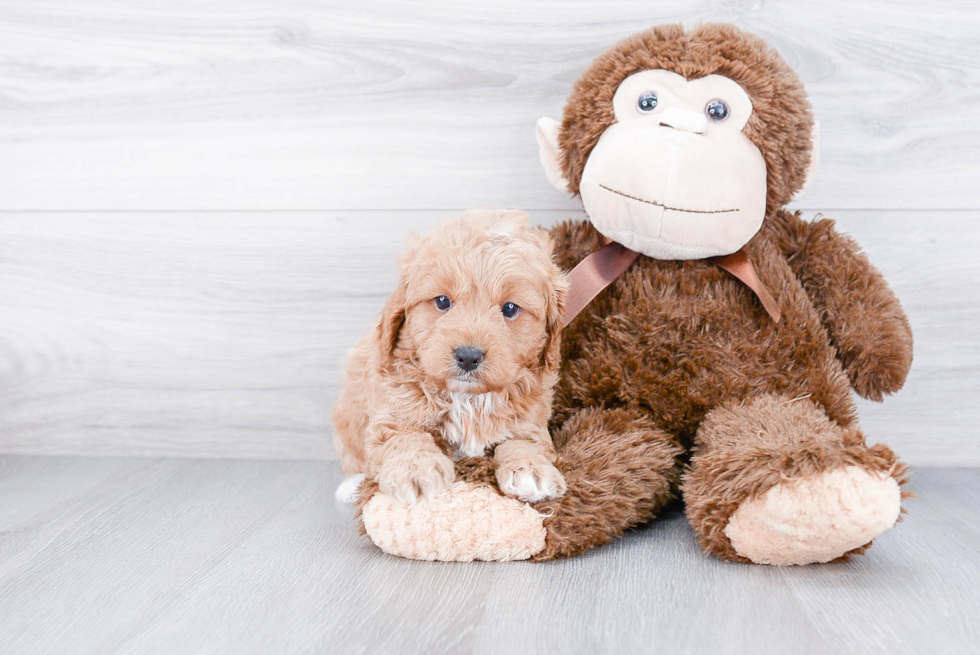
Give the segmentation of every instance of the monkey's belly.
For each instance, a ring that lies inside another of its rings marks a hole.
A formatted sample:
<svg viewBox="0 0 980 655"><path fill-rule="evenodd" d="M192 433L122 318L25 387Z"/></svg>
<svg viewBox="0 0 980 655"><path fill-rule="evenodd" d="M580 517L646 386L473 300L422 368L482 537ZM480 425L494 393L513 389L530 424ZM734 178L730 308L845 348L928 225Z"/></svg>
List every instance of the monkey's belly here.
<svg viewBox="0 0 980 655"><path fill-rule="evenodd" d="M729 275L700 262L648 262L642 280L627 281L625 293L617 294L603 320L594 321L583 334L572 333L568 360L564 362L555 404L558 414L582 406L639 407L649 411L663 429L673 434L692 435L706 412L726 402L763 394L812 397L835 421L848 421L853 410L849 384L815 312L800 315L797 303L783 303L783 316L779 325L768 316L750 290Z"/></svg>

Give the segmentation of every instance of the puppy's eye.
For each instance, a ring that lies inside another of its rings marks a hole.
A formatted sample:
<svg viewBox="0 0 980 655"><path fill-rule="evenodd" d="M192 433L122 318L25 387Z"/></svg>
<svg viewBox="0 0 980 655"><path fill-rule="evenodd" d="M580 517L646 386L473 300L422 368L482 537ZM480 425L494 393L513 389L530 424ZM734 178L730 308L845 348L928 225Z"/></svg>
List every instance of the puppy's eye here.
<svg viewBox="0 0 980 655"><path fill-rule="evenodd" d="M520 311L520 307L510 301L502 305L502 313L506 319L512 319L517 316Z"/></svg>
<svg viewBox="0 0 980 655"><path fill-rule="evenodd" d="M443 295L436 298L433 301L437 309L441 311L448 311L452 307L452 303L451 299L447 296Z"/></svg>

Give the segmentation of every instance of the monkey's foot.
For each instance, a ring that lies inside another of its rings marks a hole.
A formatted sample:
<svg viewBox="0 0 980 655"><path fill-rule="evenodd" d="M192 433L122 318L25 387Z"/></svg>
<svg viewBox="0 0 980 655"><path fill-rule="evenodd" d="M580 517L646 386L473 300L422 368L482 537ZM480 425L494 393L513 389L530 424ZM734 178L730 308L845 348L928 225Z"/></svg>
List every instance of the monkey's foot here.
<svg viewBox="0 0 980 655"><path fill-rule="evenodd" d="M487 485L457 481L452 488L434 497L410 505L378 492L363 506L362 513L365 530L375 544L389 554L415 559L445 561L508 561L529 559L544 548L546 531L542 523L545 517L523 502L499 494Z"/></svg>
<svg viewBox="0 0 980 655"><path fill-rule="evenodd" d="M869 544L876 537L895 524L900 512L901 492L897 481L885 473L871 473L857 466L845 466L803 479L784 482L770 489L758 497L745 500L732 515L724 531L738 555L760 564L793 565L828 562Z"/></svg>

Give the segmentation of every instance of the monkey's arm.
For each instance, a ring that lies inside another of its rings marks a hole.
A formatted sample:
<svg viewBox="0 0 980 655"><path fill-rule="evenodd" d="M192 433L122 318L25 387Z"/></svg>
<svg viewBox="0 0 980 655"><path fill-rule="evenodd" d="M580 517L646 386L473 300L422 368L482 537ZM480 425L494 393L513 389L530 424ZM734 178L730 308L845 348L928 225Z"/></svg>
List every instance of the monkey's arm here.
<svg viewBox="0 0 980 655"><path fill-rule="evenodd" d="M903 386L912 362L913 338L908 320L899 302L879 271L874 267L855 241L836 231L834 221L827 219L809 222L782 210L774 223L777 241L820 315L854 389L863 397L880 402L884 395L898 391Z"/></svg>

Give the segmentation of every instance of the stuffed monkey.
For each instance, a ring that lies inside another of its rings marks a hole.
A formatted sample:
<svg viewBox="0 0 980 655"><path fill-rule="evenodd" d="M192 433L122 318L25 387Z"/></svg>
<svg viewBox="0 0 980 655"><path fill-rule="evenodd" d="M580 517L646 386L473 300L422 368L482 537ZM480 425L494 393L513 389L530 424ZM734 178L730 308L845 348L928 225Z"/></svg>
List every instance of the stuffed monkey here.
<svg viewBox="0 0 980 655"><path fill-rule="evenodd" d="M885 445L868 446L858 422L852 392L876 401L902 387L912 362L912 333L898 300L856 243L836 230L832 220L806 221L783 207L805 187L816 166L816 128L802 83L780 56L763 41L727 24L710 24L687 32L679 25L660 26L625 39L595 60L574 85L561 122L541 118L537 135L546 176L556 187L581 197L589 221L567 222L552 229L558 263L567 270L611 247L628 256L607 287L578 290L581 308L563 332L561 371L553 408L552 435L568 489L563 497L528 506L495 490L491 456L459 461L455 489L438 500L405 507L378 493L376 483L366 483L360 501L365 530L380 547L397 555L427 559L551 559L574 555L613 539L631 526L652 520L667 503L679 496L702 549L725 560L782 565L827 562L862 552L899 518L907 469Z"/></svg>

